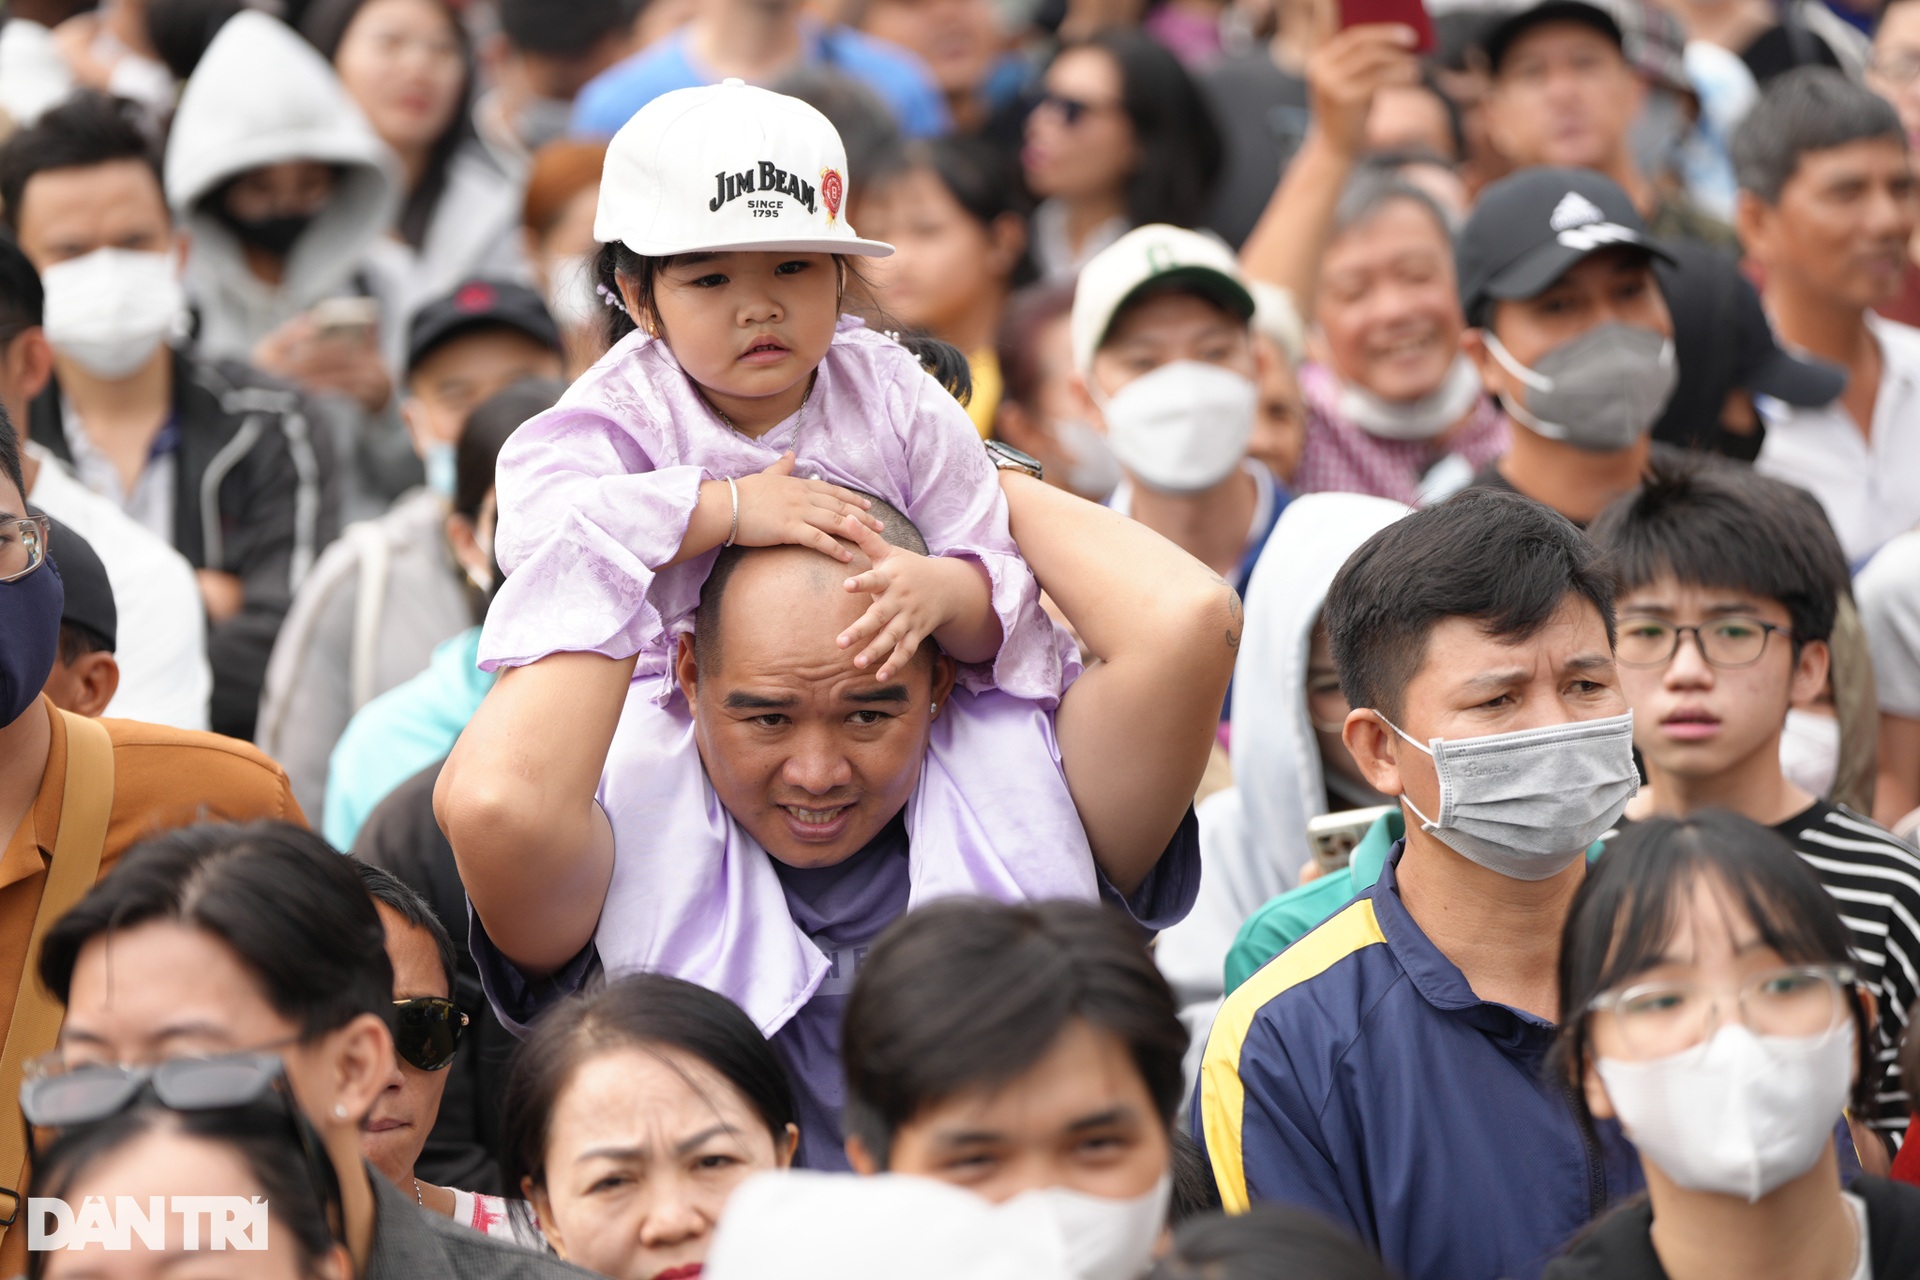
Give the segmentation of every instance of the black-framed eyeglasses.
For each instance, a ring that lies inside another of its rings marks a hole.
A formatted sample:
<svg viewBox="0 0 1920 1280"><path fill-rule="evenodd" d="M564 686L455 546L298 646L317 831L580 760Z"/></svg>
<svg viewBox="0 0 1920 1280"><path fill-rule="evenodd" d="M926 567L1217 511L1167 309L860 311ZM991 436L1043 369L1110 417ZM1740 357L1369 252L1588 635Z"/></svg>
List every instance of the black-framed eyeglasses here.
<svg viewBox="0 0 1920 1280"><path fill-rule="evenodd" d="M1120 109L1118 104L1090 102L1086 100L1050 92L1043 95L1036 105L1057 112L1067 127L1075 128L1089 115Z"/></svg>
<svg viewBox="0 0 1920 1280"><path fill-rule="evenodd" d="M319 1204L328 1209L340 1203L338 1176L317 1135L295 1099L281 1058L267 1053L240 1053L200 1058L177 1058L150 1065L115 1063L70 1063L60 1049L25 1063L19 1100L30 1157L36 1167L43 1162L37 1134L40 1130L62 1131L101 1123L147 1100L174 1112L189 1112L268 1107L285 1117L299 1143ZM10 1225L20 1204L15 1193L13 1210L0 1220Z"/></svg>
<svg viewBox="0 0 1920 1280"><path fill-rule="evenodd" d="M1651 617L1630 617L1619 624L1615 661L1625 667L1648 668L1665 666L1676 656L1682 637L1691 633L1706 663L1718 668L1742 668L1760 661L1773 634L1792 640L1791 629L1752 618L1730 616L1695 625L1682 625Z"/></svg>
<svg viewBox="0 0 1920 1280"><path fill-rule="evenodd" d="M440 1071L451 1065L470 1018L450 1000L438 997L420 997L394 1002L393 1031L396 1051L403 1061L423 1071Z"/></svg>
<svg viewBox="0 0 1920 1280"><path fill-rule="evenodd" d="M0 583L14 582L33 572L47 559L51 528L49 518L35 515L0 521Z"/></svg>

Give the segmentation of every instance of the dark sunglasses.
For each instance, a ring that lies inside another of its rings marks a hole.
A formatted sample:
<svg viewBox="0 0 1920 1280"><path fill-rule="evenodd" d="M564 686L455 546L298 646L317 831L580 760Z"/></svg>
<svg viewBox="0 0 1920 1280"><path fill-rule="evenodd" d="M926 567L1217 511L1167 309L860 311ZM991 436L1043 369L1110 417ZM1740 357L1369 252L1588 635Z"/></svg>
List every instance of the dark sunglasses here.
<svg viewBox="0 0 1920 1280"><path fill-rule="evenodd" d="M423 1071L440 1071L451 1065L470 1018L451 1000L437 997L421 997L394 1002L393 1034L397 1053L403 1061Z"/></svg>
<svg viewBox="0 0 1920 1280"><path fill-rule="evenodd" d="M66 1130L101 1123L148 1100L176 1113L261 1107L285 1117L299 1143L319 1202L327 1207L339 1203L338 1176L293 1096L281 1059L271 1054L246 1053L204 1058L171 1059L152 1066L105 1063L68 1066L58 1050L27 1064L19 1100L33 1164L42 1163L36 1136L38 1130ZM12 1224L13 1212L0 1217L0 1223Z"/></svg>
<svg viewBox="0 0 1920 1280"><path fill-rule="evenodd" d="M1077 127L1080 122L1089 115L1114 109L1113 104L1099 104L1048 92L1039 99L1038 105L1057 111L1068 128Z"/></svg>

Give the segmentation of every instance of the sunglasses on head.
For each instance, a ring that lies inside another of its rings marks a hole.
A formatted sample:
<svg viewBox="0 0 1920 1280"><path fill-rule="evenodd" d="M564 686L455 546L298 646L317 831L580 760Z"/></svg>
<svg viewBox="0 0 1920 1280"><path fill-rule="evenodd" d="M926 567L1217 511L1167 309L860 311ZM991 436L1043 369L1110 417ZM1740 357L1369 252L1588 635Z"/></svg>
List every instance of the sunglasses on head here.
<svg viewBox="0 0 1920 1280"><path fill-rule="evenodd" d="M397 1053L403 1061L418 1069L431 1072L446 1069L453 1061L462 1036L470 1020L450 999L436 997L420 997L394 1002L393 1034Z"/></svg>
<svg viewBox="0 0 1920 1280"><path fill-rule="evenodd" d="M19 1101L33 1164L43 1162L36 1136L38 1130L60 1131L96 1125L143 1103L182 1113L262 1107L283 1116L294 1130L321 1205L337 1204L339 1196L337 1176L314 1131L297 1104L280 1057L263 1053L244 1053L202 1058L171 1059L151 1066L110 1063L69 1064L59 1049L26 1064ZM13 1214L0 1215L0 1224L11 1224Z"/></svg>

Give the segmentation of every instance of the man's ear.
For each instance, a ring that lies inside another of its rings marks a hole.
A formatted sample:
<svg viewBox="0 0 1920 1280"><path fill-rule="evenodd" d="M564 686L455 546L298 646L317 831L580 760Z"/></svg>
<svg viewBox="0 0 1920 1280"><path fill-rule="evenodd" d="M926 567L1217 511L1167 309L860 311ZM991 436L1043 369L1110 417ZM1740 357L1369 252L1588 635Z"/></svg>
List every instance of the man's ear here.
<svg viewBox="0 0 1920 1280"><path fill-rule="evenodd" d="M74 685L73 704L70 708L74 713L91 718L100 716L116 694L120 678L115 654L105 651L96 651L81 656L68 666Z"/></svg>
<svg viewBox="0 0 1920 1280"><path fill-rule="evenodd" d="M427 456L424 417L424 412L416 396L408 394L400 397L400 415L413 451L423 459Z"/></svg>
<svg viewBox="0 0 1920 1280"><path fill-rule="evenodd" d="M1086 373L1076 371L1069 376L1069 390L1079 417L1103 433L1108 433L1104 417L1089 389L1090 372Z"/></svg>
<svg viewBox="0 0 1920 1280"><path fill-rule="evenodd" d="M850 1136L845 1140L844 1147L849 1164L854 1172L861 1176L873 1176L885 1171L868 1149L862 1139L857 1136Z"/></svg>
<svg viewBox="0 0 1920 1280"><path fill-rule="evenodd" d="M674 666L676 679L682 693L691 708L696 705L698 674L695 639L693 635L683 635L678 638Z"/></svg>
<svg viewBox="0 0 1920 1280"><path fill-rule="evenodd" d="M1506 388L1503 379L1504 371L1494 359L1487 347L1483 331L1479 328L1470 326L1462 331L1460 342L1462 352L1474 366L1479 373L1483 389L1490 396L1495 396Z"/></svg>
<svg viewBox="0 0 1920 1280"><path fill-rule="evenodd" d="M775 1156L776 1166L782 1169L790 1168L797 1153L800 1134L796 1124L789 1121L780 1140L776 1142Z"/></svg>
<svg viewBox="0 0 1920 1280"><path fill-rule="evenodd" d="M1357 709L1349 712L1342 729L1343 742L1374 790L1387 797L1398 797L1404 793L1405 787L1397 761L1398 739L1381 721L1376 713L1366 709Z"/></svg>
<svg viewBox="0 0 1920 1280"><path fill-rule="evenodd" d="M0 374L0 383L9 386L25 406L44 391L53 374L54 354L42 327L34 326L21 331L6 348L4 374ZM27 433L27 423L23 420L15 425L23 438Z"/></svg>
<svg viewBox="0 0 1920 1280"><path fill-rule="evenodd" d="M1774 209L1756 193L1743 189L1737 192L1735 212L1735 228L1741 244L1760 262L1773 258L1771 236Z"/></svg>
<svg viewBox="0 0 1920 1280"><path fill-rule="evenodd" d="M1810 705L1827 689L1831 666L1831 650L1828 642L1815 640L1803 643L1791 679L1789 704L1796 707Z"/></svg>

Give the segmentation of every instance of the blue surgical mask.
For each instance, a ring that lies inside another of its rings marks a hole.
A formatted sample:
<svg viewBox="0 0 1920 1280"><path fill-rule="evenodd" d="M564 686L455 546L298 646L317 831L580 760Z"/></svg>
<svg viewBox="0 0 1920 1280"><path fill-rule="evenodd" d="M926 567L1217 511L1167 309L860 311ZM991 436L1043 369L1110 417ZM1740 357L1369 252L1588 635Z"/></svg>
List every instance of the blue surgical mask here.
<svg viewBox="0 0 1920 1280"><path fill-rule="evenodd" d="M457 446L451 442L433 441L426 446L423 458L427 488L451 503L457 488Z"/></svg>
<svg viewBox="0 0 1920 1280"><path fill-rule="evenodd" d="M0 725L12 724L36 701L52 671L57 656L61 617L64 606L64 587L50 559L21 579L0 585Z"/></svg>

